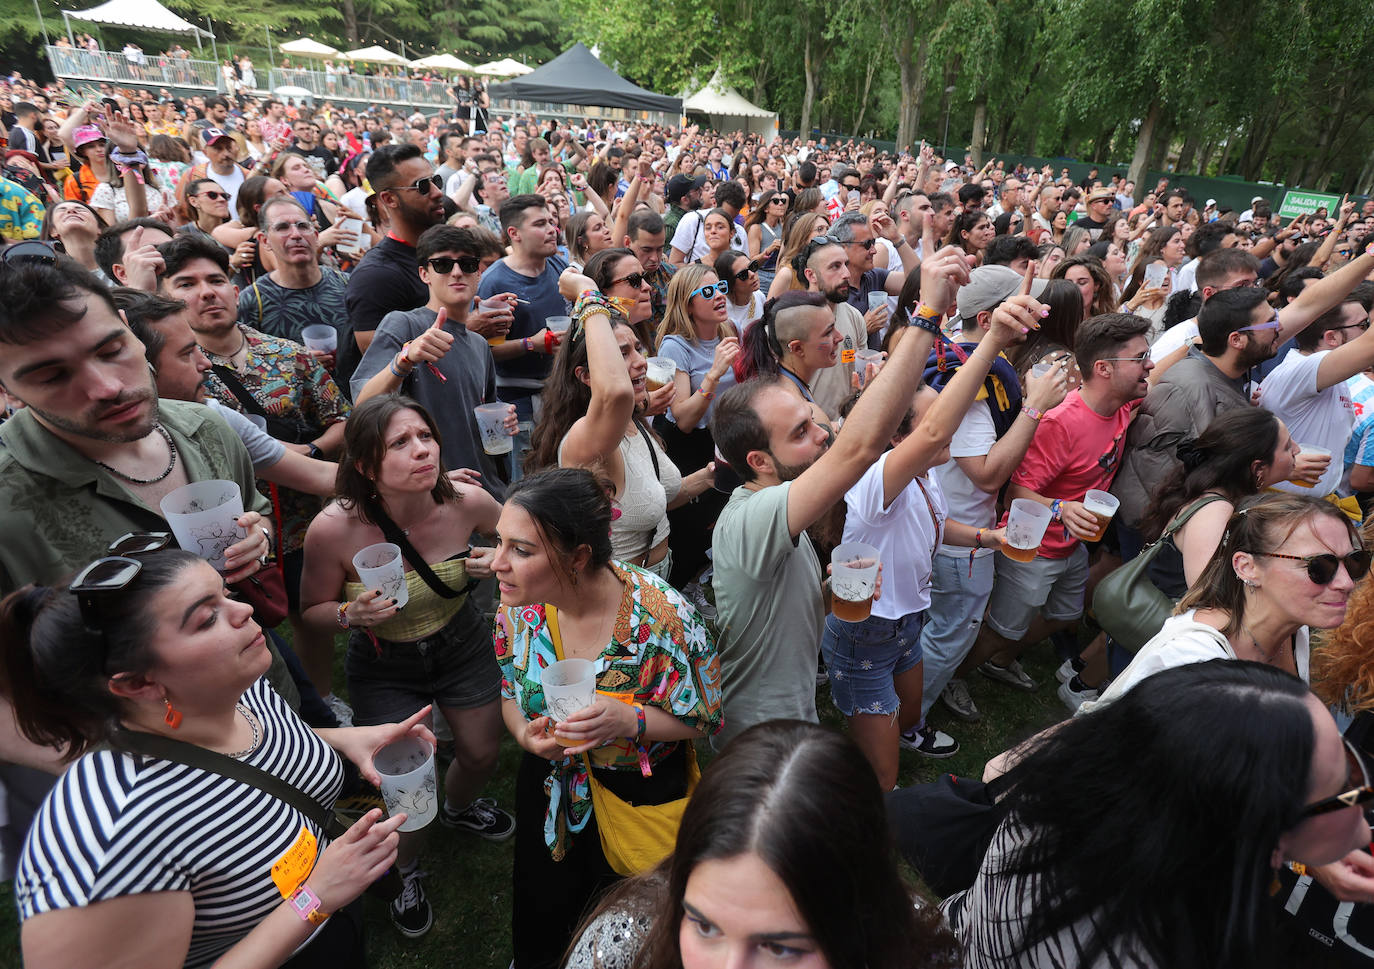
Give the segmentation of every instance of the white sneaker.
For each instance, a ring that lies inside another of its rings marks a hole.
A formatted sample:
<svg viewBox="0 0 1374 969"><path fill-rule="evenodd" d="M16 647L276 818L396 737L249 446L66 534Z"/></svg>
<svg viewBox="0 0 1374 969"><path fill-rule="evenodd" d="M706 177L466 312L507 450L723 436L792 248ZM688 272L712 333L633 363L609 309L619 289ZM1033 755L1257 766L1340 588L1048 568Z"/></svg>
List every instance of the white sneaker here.
<svg viewBox="0 0 1374 969"><path fill-rule="evenodd" d="M900 734L899 741L901 746L933 759L943 759L951 757L958 753L960 746L957 740L927 724L923 727L911 729Z"/></svg>
<svg viewBox="0 0 1374 969"><path fill-rule="evenodd" d="M1066 683L1085 668L1085 664L1079 657L1074 657L1066 659L1056 671L1055 676L1059 683Z"/></svg>
<svg viewBox="0 0 1374 969"><path fill-rule="evenodd" d="M1085 702L1098 700L1100 696L1100 691L1086 686L1076 674L1072 678L1059 686L1057 693L1062 702L1072 711L1076 713Z"/></svg>
<svg viewBox="0 0 1374 969"><path fill-rule="evenodd" d="M965 681L959 678L951 678L941 693L939 699L947 709L960 719L966 722L978 722L981 718L981 714L971 697L968 687Z"/></svg>
<svg viewBox="0 0 1374 969"><path fill-rule="evenodd" d="M696 581L691 581L683 590L683 595L687 598L703 617L709 621L716 621L718 613L715 607L706 596L704 587Z"/></svg>

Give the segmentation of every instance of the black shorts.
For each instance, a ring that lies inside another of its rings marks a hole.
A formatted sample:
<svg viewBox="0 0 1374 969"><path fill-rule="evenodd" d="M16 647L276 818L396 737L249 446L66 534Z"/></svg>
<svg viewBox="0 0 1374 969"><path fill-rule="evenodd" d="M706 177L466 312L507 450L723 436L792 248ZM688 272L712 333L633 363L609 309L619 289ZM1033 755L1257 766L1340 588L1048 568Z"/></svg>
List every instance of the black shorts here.
<svg viewBox="0 0 1374 969"><path fill-rule="evenodd" d="M375 644L364 629L350 631L346 664L349 698L354 711L354 723L360 726L400 722L431 702L440 707L470 709L484 706L500 697L501 673L495 657L491 628L469 598L445 627L434 634L413 642L392 642L378 638Z"/></svg>

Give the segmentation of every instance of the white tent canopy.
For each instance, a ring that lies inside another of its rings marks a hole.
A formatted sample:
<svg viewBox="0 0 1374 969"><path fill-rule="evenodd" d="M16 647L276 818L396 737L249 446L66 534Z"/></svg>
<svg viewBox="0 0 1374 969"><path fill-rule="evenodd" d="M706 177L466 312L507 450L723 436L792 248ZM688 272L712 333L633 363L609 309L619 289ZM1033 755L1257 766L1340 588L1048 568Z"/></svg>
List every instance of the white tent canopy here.
<svg viewBox="0 0 1374 969"><path fill-rule="evenodd" d="M372 63L395 66L407 66L410 62L401 56L378 45L368 47L347 52L342 55L342 59L351 61Z"/></svg>
<svg viewBox="0 0 1374 969"><path fill-rule="evenodd" d="M473 70L473 66L449 53L440 53L413 61L411 66L463 72L469 72Z"/></svg>
<svg viewBox="0 0 1374 969"><path fill-rule="evenodd" d="M483 76L494 76L505 77L521 75L531 73L534 69L522 63L511 58L505 58L498 61L490 62L471 68L476 73Z"/></svg>
<svg viewBox="0 0 1374 969"><path fill-rule="evenodd" d="M211 33L187 21L169 10L156 0L110 0L102 5L84 11L62 10L63 17L115 26L132 27L154 31L194 35L214 39Z"/></svg>
<svg viewBox="0 0 1374 969"><path fill-rule="evenodd" d="M719 131L742 128L751 133L759 133L770 140L777 137L777 114L754 105L725 82L718 68L709 82L699 92L683 98L683 111L703 114L710 118L712 128Z"/></svg>
<svg viewBox="0 0 1374 969"><path fill-rule="evenodd" d="M318 58L331 58L336 56L340 53L337 49L309 38L300 38L300 39L279 44L278 48L282 53L299 56Z"/></svg>

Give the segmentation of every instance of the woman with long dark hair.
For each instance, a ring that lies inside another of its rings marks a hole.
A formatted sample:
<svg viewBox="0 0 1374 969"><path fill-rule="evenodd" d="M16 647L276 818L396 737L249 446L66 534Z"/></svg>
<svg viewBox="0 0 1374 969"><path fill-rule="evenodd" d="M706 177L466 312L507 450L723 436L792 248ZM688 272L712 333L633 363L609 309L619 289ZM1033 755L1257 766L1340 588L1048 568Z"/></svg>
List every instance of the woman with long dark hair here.
<svg viewBox="0 0 1374 969"><path fill-rule="evenodd" d="M1009 812L992 841L973 887L941 904L963 946L967 969L1016 966L1210 967L1214 969L1257 969L1285 964L1274 945L1275 909L1268 900L1277 867L1288 860L1315 866L1337 861L1367 844L1371 833L1356 799L1371 784L1360 756L1345 746L1331 716L1298 678L1260 662L1211 661L1164 670L1144 680L1107 708L1071 720L1040 738L1004 779L1012 788L1000 804Z"/></svg>
<svg viewBox="0 0 1374 969"><path fill-rule="evenodd" d="M916 904L889 847L886 808L878 781L857 748L843 736L815 724L782 720L755 725L730 742L706 772L683 817L673 854L651 873L618 884L587 923L566 964L569 969L694 969L762 963L836 969L952 969L960 964L958 946L932 908Z"/></svg>
<svg viewBox="0 0 1374 969"><path fill-rule="evenodd" d="M355 723L388 722L434 705L450 726L455 742L453 759L444 775L440 823L498 841L510 836L515 822L491 800L477 796L494 770L501 733L500 673L493 658L490 629L469 594L479 579L489 577L494 549L469 547L471 535L494 533L500 505L480 486L449 480L440 457L441 442L435 421L416 401L394 393L368 398L349 415L336 485L337 498L311 522L305 541L305 566L301 581L301 611L306 623L323 632L348 633L346 671ZM409 938L426 934L434 919L418 871L419 834L403 836L398 861L405 889L389 908L394 926ZM402 612L395 599L363 584L353 563L356 552L383 541L400 546L408 599Z"/></svg>
<svg viewBox="0 0 1374 969"><path fill-rule="evenodd" d="M744 334L763 314L764 296L760 291L760 262L737 250L729 249L715 259L714 265L718 278L725 281L729 287L727 303L727 317L737 333Z"/></svg>
<svg viewBox="0 0 1374 969"><path fill-rule="evenodd" d="M1029 333L1025 341L1011 349L1008 355L1012 365L1022 379L1038 363L1064 364L1068 369L1068 379L1071 390L1082 382L1073 353L1076 333L1084 318L1083 302L1080 290L1073 283L1061 279L1050 281L1036 298L1050 311L1042 321L1040 329Z"/></svg>
<svg viewBox="0 0 1374 969"><path fill-rule="evenodd" d="M3 690L25 739L59 749L72 763L40 807L19 862L13 890L22 920L21 951L26 965L107 966L114 951L126 965L204 967L218 962L262 969L283 965L337 969L362 966L361 912L354 900L393 863L403 813L385 821L372 809L340 837L260 783L198 764L223 759L266 772L329 808L345 782L341 753L376 784L373 751L407 734L434 739L420 723L427 709L397 725L311 730L263 677L273 661L250 604L231 598L220 574L201 557L171 547L168 533L126 535L62 589L27 585L0 603Z"/></svg>
<svg viewBox="0 0 1374 969"><path fill-rule="evenodd" d="M773 280L784 239L785 221L790 211L791 199L784 191L768 190L760 193L745 223L750 253L762 261L759 273L759 286L762 291L767 292Z"/></svg>
<svg viewBox="0 0 1374 969"><path fill-rule="evenodd" d="M955 218L944 244L958 246L967 254L976 257L980 266L987 247L996 234L991 222L983 211L962 212Z"/></svg>
<svg viewBox="0 0 1374 969"><path fill-rule="evenodd" d="M101 217L89 204L75 199L66 199L48 206L40 235L42 240L55 242L61 251L78 262L89 271L98 272L99 268L95 256L95 243L104 227Z"/></svg>
<svg viewBox="0 0 1374 969"><path fill-rule="evenodd" d="M1069 255L1055 266L1051 273L1050 279L1068 279L1080 289L1084 303L1083 312L1084 318L1117 311L1119 304L1112 281L1101 261L1085 252L1074 255Z"/></svg>
<svg viewBox="0 0 1374 969"><path fill-rule="evenodd" d="M502 711L507 728L523 750L516 790L517 827L513 881L512 921L515 969L555 969L586 906L619 878L603 846L601 789L636 805L662 805L688 795L696 765L691 742L721 727L719 664L710 629L679 593L655 575L614 562L611 543L612 509L605 485L584 469L554 469L525 476L511 487L498 524L500 544L494 563L502 602L495 621L494 645L502 676ZM543 672L561 658L590 660L599 690L590 706L557 716L544 691ZM672 843L658 845L665 855Z"/></svg>
<svg viewBox="0 0 1374 969"><path fill-rule="evenodd" d="M807 288L803 276L798 272L793 264L813 240L827 234L830 221L823 215L805 212L798 213L795 209L783 229L784 242L778 257L773 281L767 290L766 297L772 299L792 290L803 290Z"/></svg>

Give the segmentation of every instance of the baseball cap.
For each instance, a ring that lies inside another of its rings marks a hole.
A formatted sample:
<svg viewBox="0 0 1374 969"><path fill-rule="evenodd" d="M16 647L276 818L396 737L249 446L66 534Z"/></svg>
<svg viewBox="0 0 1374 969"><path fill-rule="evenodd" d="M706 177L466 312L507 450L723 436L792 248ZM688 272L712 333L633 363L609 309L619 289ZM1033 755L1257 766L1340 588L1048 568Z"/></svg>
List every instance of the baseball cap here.
<svg viewBox="0 0 1374 969"><path fill-rule="evenodd" d="M669 181L665 189L665 198L668 203L674 203L679 201L692 190L699 188L705 183L706 179L705 175L693 177L679 174L673 176Z"/></svg>
<svg viewBox="0 0 1374 969"><path fill-rule="evenodd" d="M75 129L72 136L73 149L78 149L91 143L105 141L105 136L96 125L84 125Z"/></svg>
<svg viewBox="0 0 1374 969"><path fill-rule="evenodd" d="M1205 203L1205 207L1211 207L1216 205L1216 199L1208 198Z"/></svg>
<svg viewBox="0 0 1374 969"><path fill-rule="evenodd" d="M960 167L957 162L951 161L947 161L944 167L944 171L947 173L956 170Z"/></svg>
<svg viewBox="0 0 1374 969"><path fill-rule="evenodd" d="M959 289L957 296L957 307L961 318L968 323L975 320L978 313L992 310L1001 303L1017 294L1023 279L1022 274L1007 266L996 265L977 267L970 272L970 282ZM1037 278L1032 280L1031 295L1039 296L1049 281Z"/></svg>
<svg viewBox="0 0 1374 969"><path fill-rule="evenodd" d="M202 132L202 137L204 144L208 146L221 139L228 139L233 141L232 135L222 129L215 127L206 127Z"/></svg>

